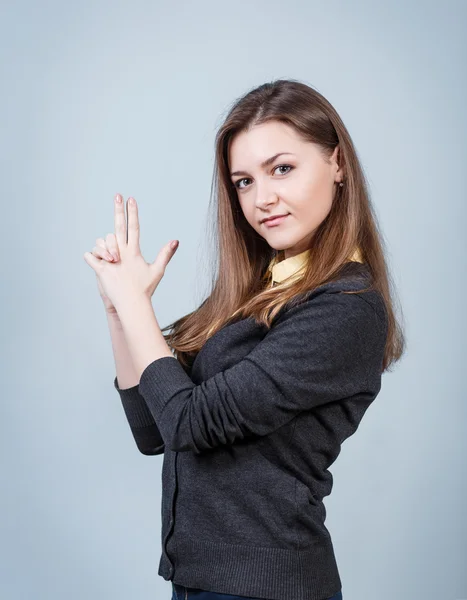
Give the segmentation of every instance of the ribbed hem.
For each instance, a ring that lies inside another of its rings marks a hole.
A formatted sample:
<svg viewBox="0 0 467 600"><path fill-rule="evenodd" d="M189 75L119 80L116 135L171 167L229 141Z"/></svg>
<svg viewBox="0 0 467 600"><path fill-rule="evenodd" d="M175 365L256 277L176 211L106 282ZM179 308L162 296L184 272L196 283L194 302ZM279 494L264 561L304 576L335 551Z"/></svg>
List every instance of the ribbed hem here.
<svg viewBox="0 0 467 600"><path fill-rule="evenodd" d="M191 540L177 535L176 544L177 552L174 565L175 571L172 581L177 584L220 593L278 600L322 600L336 594L342 587L331 541L300 551L295 551L277 548L247 546ZM161 560L159 574L167 580L171 577L167 561Z"/></svg>

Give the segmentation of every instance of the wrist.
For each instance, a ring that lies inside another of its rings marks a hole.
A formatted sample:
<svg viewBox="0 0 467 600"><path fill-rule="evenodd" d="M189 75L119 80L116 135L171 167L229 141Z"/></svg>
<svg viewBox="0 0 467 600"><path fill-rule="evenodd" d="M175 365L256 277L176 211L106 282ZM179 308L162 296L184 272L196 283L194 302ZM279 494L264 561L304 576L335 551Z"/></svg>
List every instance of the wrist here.
<svg viewBox="0 0 467 600"><path fill-rule="evenodd" d="M134 294L123 297L115 306L120 320L124 320L131 316L149 308L153 310L151 298L144 294Z"/></svg>
<svg viewBox="0 0 467 600"><path fill-rule="evenodd" d="M114 322L119 324L121 323L120 318L117 312L118 311L110 311L106 310L106 315L109 321Z"/></svg>

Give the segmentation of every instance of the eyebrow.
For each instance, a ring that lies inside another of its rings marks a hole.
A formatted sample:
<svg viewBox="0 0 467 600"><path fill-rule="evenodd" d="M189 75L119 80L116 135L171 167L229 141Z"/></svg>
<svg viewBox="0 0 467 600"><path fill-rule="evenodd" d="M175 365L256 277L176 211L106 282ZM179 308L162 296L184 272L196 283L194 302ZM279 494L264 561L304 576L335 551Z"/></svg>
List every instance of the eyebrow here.
<svg viewBox="0 0 467 600"><path fill-rule="evenodd" d="M286 155L290 155L293 153L285 152L281 152L272 156L261 163L260 167L264 169L265 168L271 164L280 156L285 154ZM248 173L244 171L235 171L230 174L231 176L244 175L248 175Z"/></svg>

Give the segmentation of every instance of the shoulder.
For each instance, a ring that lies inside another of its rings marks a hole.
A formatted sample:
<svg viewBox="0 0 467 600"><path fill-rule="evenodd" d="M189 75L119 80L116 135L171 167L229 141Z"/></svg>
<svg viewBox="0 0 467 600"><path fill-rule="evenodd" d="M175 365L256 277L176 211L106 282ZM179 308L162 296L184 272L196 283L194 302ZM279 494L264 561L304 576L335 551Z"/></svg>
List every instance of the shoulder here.
<svg viewBox="0 0 467 600"><path fill-rule="evenodd" d="M385 334L387 327L387 315L385 303L380 291L372 287L372 277L366 264L356 263L346 263L340 273L333 281L327 282L308 292L299 295L290 301L278 315L278 322L301 316L302 324L308 317L316 323L317 319L321 320L325 326L336 326L340 322L351 322L365 330L375 328L380 334Z"/></svg>
<svg viewBox="0 0 467 600"><path fill-rule="evenodd" d="M297 369L304 359L306 364L327 374L340 370L345 378L351 377L353 372L357 380L376 378L381 374L388 331L383 298L379 292L373 289L361 291L365 287L360 285L352 278L346 278L345 282L336 280L331 284L322 285L294 306L283 311L274 323L265 338L271 341L271 355L280 356L279 360L289 360Z"/></svg>

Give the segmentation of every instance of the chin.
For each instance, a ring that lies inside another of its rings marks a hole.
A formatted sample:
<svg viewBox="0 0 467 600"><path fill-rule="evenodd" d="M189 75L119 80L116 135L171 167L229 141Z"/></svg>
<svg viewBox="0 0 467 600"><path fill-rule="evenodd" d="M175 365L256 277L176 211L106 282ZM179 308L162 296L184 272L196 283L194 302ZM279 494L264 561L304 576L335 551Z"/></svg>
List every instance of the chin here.
<svg viewBox="0 0 467 600"><path fill-rule="evenodd" d="M271 238L276 238L274 239L269 239L265 238L269 245L277 251L289 249L293 247L298 244L302 240L299 238L297 239L284 236L280 239L277 239L281 236L272 236L271 234Z"/></svg>

